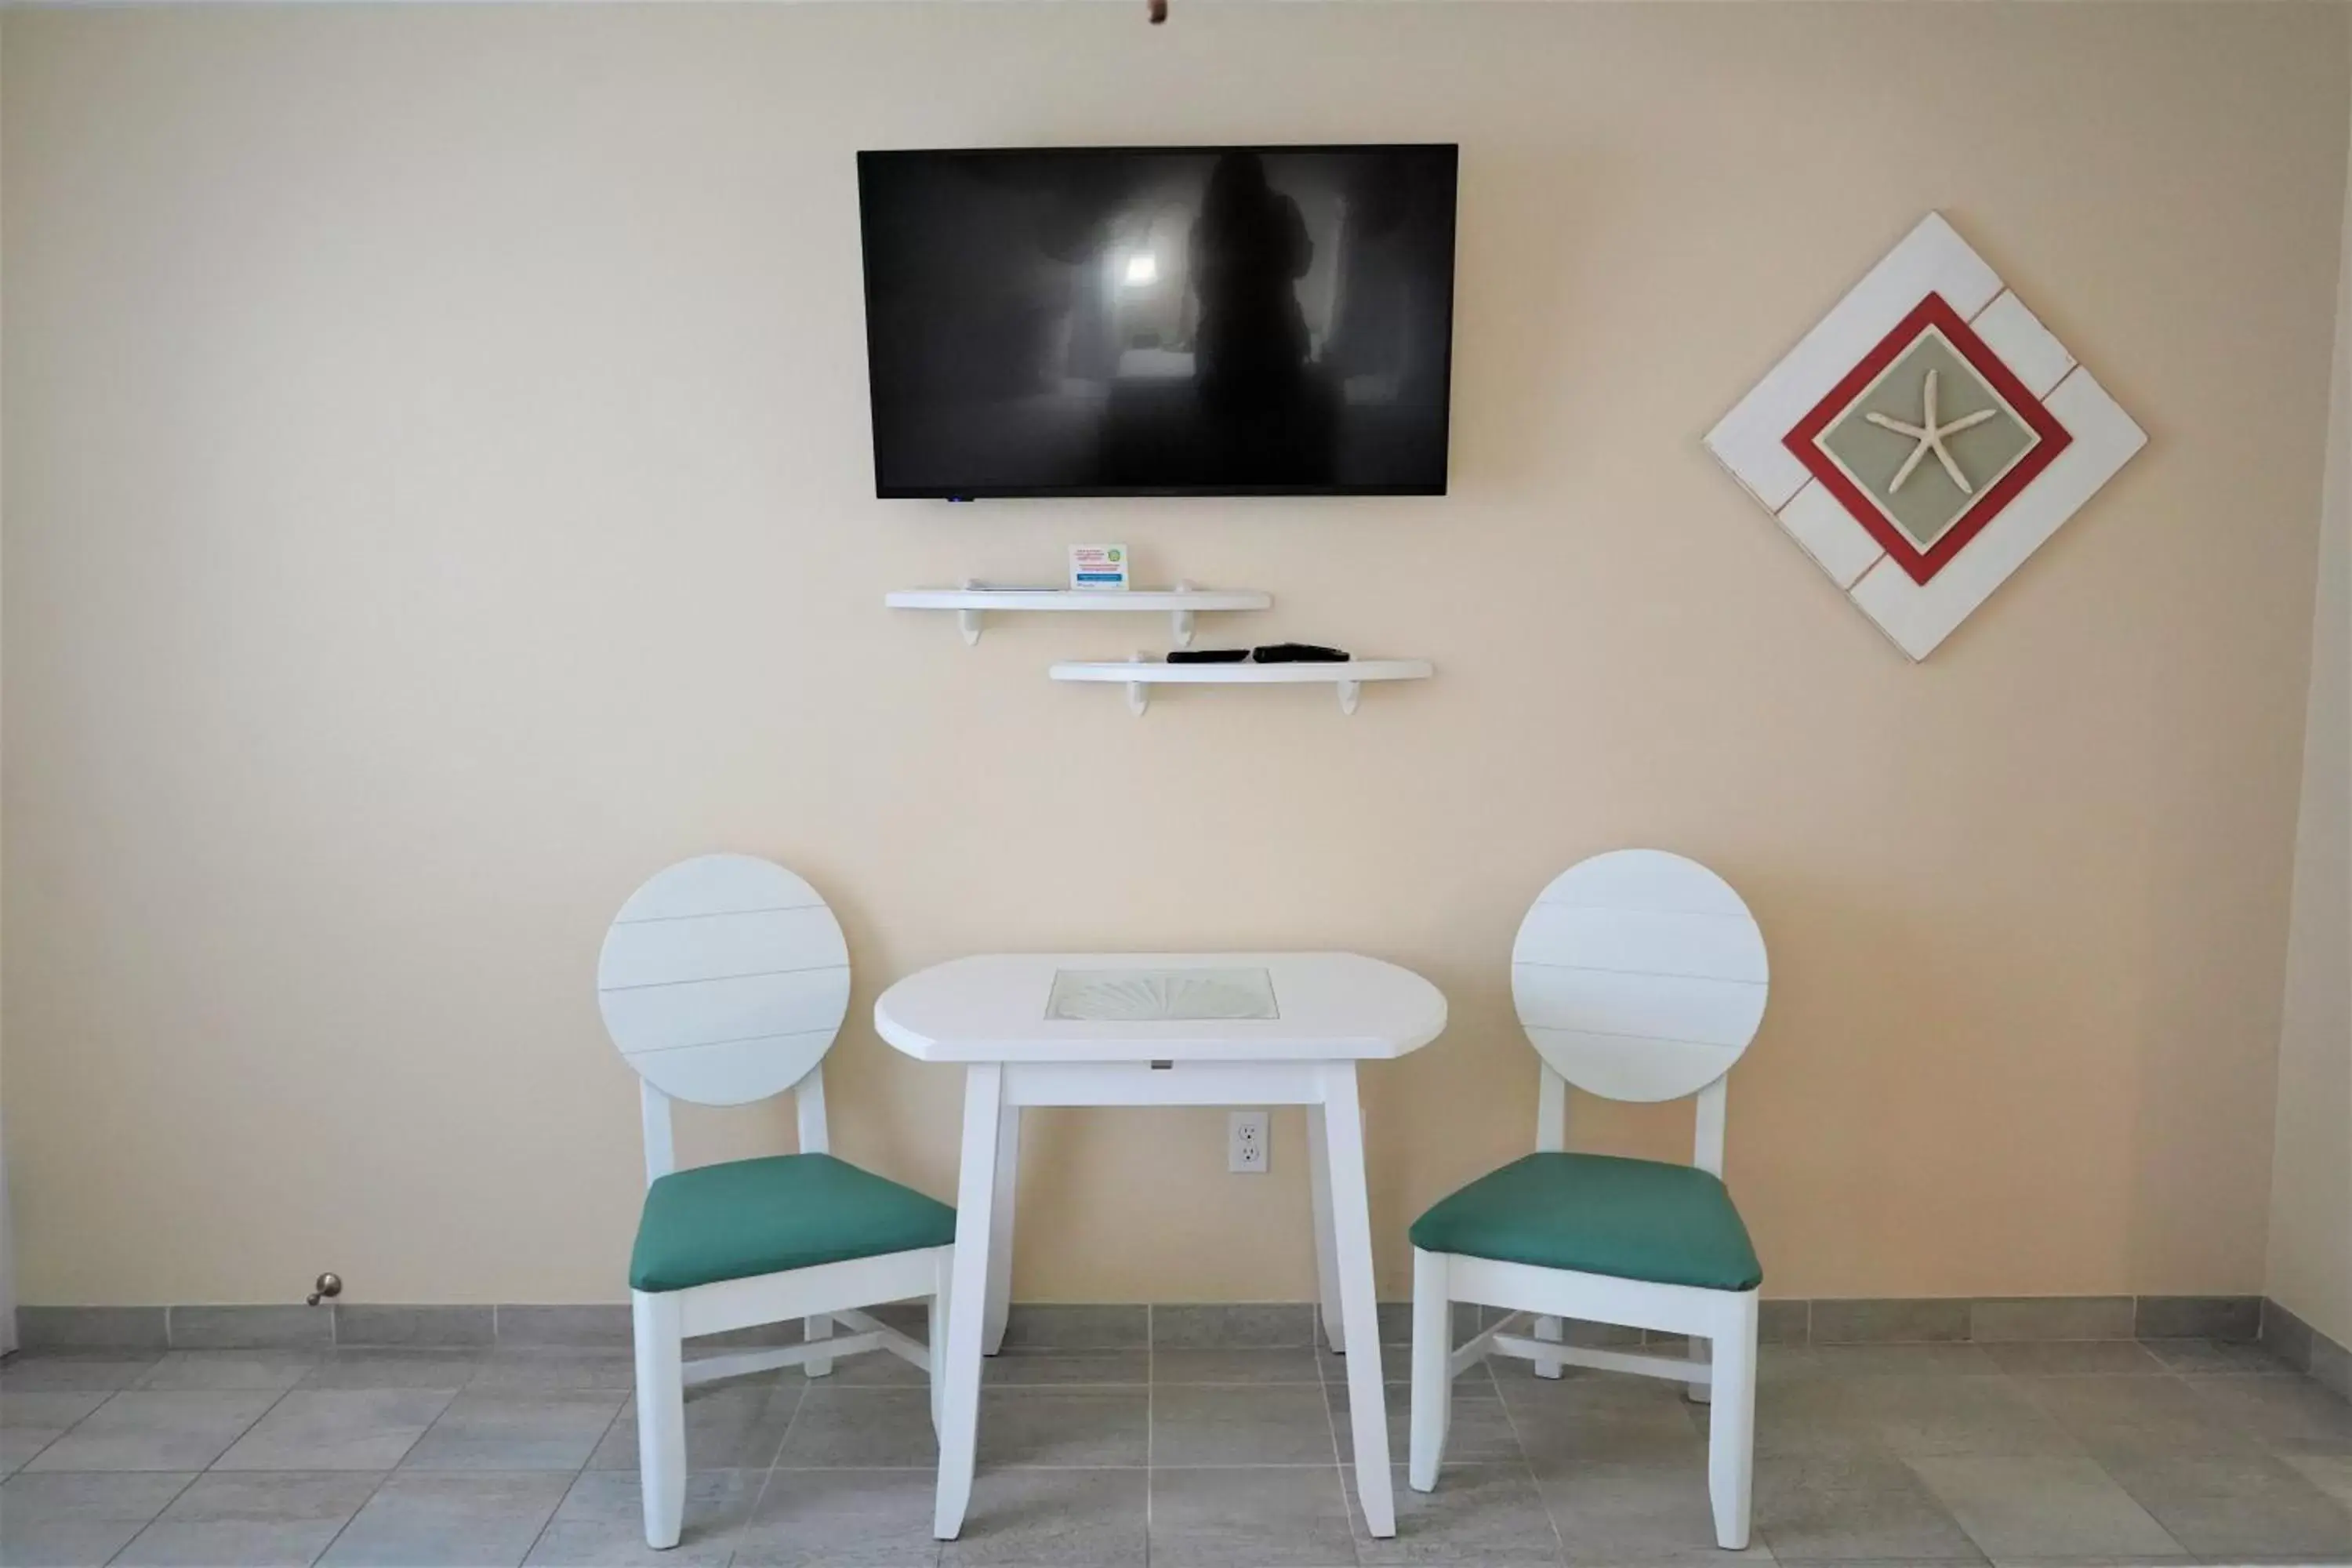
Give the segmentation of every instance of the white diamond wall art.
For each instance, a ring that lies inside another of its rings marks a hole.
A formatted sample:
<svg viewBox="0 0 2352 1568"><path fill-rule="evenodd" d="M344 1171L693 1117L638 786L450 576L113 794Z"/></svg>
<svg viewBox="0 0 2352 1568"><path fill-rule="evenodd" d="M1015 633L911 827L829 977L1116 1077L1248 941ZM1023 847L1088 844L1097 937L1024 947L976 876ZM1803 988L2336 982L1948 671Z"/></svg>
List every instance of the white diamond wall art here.
<svg viewBox="0 0 2352 1568"><path fill-rule="evenodd" d="M2143 432L1939 214L1930 214L1857 284L1706 437L1708 448L1863 612L1915 661L1924 659L2146 444Z"/></svg>

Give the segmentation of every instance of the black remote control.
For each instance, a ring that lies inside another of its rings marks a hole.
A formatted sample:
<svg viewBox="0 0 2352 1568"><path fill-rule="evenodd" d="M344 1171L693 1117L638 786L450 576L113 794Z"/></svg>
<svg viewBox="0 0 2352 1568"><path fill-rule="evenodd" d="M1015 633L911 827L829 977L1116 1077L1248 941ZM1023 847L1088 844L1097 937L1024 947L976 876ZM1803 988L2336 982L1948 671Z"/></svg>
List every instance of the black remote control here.
<svg viewBox="0 0 2352 1568"><path fill-rule="evenodd" d="M1190 649L1171 651L1166 657L1166 662L1172 664L1209 664L1241 662L1250 658L1250 649Z"/></svg>
<svg viewBox="0 0 2352 1568"><path fill-rule="evenodd" d="M1252 656L1256 662L1266 663L1310 662L1349 662L1351 657L1347 651L1323 646L1297 643L1282 643L1262 646L1255 649Z"/></svg>

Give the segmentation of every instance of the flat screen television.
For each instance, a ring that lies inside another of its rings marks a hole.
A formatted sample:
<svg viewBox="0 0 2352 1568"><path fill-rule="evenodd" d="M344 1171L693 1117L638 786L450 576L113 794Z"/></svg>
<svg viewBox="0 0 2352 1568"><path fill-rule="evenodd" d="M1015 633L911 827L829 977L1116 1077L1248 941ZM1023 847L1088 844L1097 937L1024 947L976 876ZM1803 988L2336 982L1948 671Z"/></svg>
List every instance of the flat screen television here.
<svg viewBox="0 0 2352 1568"><path fill-rule="evenodd" d="M1456 166L1454 145L1416 144L864 152L858 163L877 493L883 498L1227 494L1444 494L1446 479Z"/></svg>

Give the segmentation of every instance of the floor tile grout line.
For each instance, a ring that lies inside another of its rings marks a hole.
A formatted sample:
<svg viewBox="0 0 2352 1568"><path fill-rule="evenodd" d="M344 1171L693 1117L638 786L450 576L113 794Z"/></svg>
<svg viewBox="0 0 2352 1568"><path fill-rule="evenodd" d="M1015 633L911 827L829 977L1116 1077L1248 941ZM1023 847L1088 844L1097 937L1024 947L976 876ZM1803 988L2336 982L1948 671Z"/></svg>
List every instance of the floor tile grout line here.
<svg viewBox="0 0 2352 1568"><path fill-rule="evenodd" d="M778 1445L738 1529L736 1541L727 1555L730 1567L742 1550L742 1543L782 1465L782 1456L788 1447L791 1436L809 1403L810 1383L804 1369L800 1369L803 1386L778 1441ZM932 1468L935 1475L938 1468L936 1459ZM640 1468L640 1486L642 1489L642 1471Z"/></svg>
<svg viewBox="0 0 2352 1568"><path fill-rule="evenodd" d="M527 1563L541 1543L585 1470L584 1462L581 1469L573 1471L561 1497L557 1498L546 1519L542 1521L528 1546L517 1560L518 1564ZM594 1457L593 1447L589 1458Z"/></svg>
<svg viewBox="0 0 2352 1568"><path fill-rule="evenodd" d="M1895 1456L1916 1481L1937 1502L1953 1522L1988 1561L1994 1560L1991 1549L1977 1540L1960 1511L1944 1498L1926 1475L1919 1470L1917 1461L1924 1458L2013 1458L2036 1460L2045 1456L2025 1455L1921 1455L1899 1454ZM2103 1459L2068 1434L2069 1439L2075 1443L2076 1452L2062 1457L2078 1458L2089 1463L2098 1476L2147 1517L2148 1523L2169 1540L2177 1550L2172 1555L2202 1561L2167 1529L2106 1466Z"/></svg>
<svg viewBox="0 0 2352 1568"><path fill-rule="evenodd" d="M1009 1463L992 1460L990 1470L1052 1471L1056 1472L1108 1470L1140 1471L1147 1468L1190 1471L1310 1471L1332 1468L1321 1461L1264 1462L1181 1465L1160 1463L1150 1466L1097 1462L1059 1464ZM775 1470L811 1474L877 1471L934 1471L934 1465L891 1465L862 1464L818 1466L775 1466ZM476 1471L419 1471L411 1473L449 1474L491 1473ZM513 1473L562 1473L543 1470ZM1339 1468L1352 1468L1352 1461ZM749 1467L711 1467L720 1468Z"/></svg>
<svg viewBox="0 0 2352 1568"><path fill-rule="evenodd" d="M1338 1488L1341 1516L1347 1526L1351 1561L1361 1563L1361 1552L1356 1547L1355 1506L1349 1496L1347 1469L1340 1450L1339 1426L1330 1399L1328 1370L1324 1365L1322 1352L1325 1339L1310 1320L1309 1352L1314 1355L1318 1375L1318 1394L1333 1450L1333 1481ZM1350 1394L1350 1426L1356 1415ZM1378 1354L1377 1328L1374 1334L1375 1360ZM1359 1475L1356 1482L1360 1495L1363 1480ZM1386 1412L1384 1407L1381 1415L1385 1427Z"/></svg>
<svg viewBox="0 0 2352 1568"><path fill-rule="evenodd" d="M1153 1308L1147 1302L1145 1361L1146 1425L1144 1540L1144 1565L1150 1568L1156 1450L1155 1443L1157 1376L1156 1372L1156 1329Z"/></svg>
<svg viewBox="0 0 2352 1568"><path fill-rule="evenodd" d="M160 1520L164 1512L210 1471L207 1468L195 1471L151 1518L145 1521L125 1543L105 1560L110 1565L117 1561L151 1528Z"/></svg>
<svg viewBox="0 0 2352 1568"><path fill-rule="evenodd" d="M291 1392L290 1388L279 1392L278 1397L273 1401L259 1413L244 1427L237 1432L212 1460L191 1474L187 1482L173 1495L154 1515L142 1524L138 1531L120 1549L108 1560L110 1563L119 1557L150 1528L160 1520L166 1510L206 1475L212 1473L219 1458L224 1456L273 1409L283 1400L285 1394ZM109 1394L107 1399L101 1401L89 1414L93 1415L107 1405L111 1403L116 1394L131 1391L128 1389L121 1389ZM65 1435L62 1431L58 1436L58 1439L52 1439L52 1443L62 1438ZM166 1312L168 1342L168 1321L169 1309ZM44 1450L50 1446L44 1444ZM162 1364L159 1358L158 1365Z"/></svg>
<svg viewBox="0 0 2352 1568"><path fill-rule="evenodd" d="M396 1465L383 1471L368 1495L337 1530L319 1553L311 1560L313 1564L322 1562L332 1551L335 1545L349 1531L367 1507L371 1505L397 1470Z"/></svg>
<svg viewBox="0 0 2352 1568"><path fill-rule="evenodd" d="M536 1552L565 1504L586 1473L588 1466L593 1462L595 1456L621 1417L622 1411L628 1409L635 1395L634 1388L630 1394L624 1397L594 1444L591 1445L586 1458L579 1468L573 1471L570 1481L526 1549L519 1562L526 1563ZM640 1486L642 1490L642 1472L640 1472ZM730 1562L734 1554L730 1550ZM692 1478L689 1469L688 1481Z"/></svg>
<svg viewBox="0 0 2352 1568"><path fill-rule="evenodd" d="M1565 1535L1543 1494L1541 1484L1534 1472L1532 1458L1510 1405L1497 1384L1496 1402L1502 1411L1505 1422L1510 1431L1520 1466L1536 1495L1537 1502L1553 1533L1556 1559L1564 1564L1568 1560ZM1445 1385L1446 1398L1452 1399L1457 1379L1448 1376ZM1447 1338L1449 1370L1452 1352L1451 1335L1451 1312L1449 1304ZM1476 1365L1492 1379L1492 1374L1486 1364L1488 1358L1481 1357ZM1443 1479L1441 1463L1439 1480Z"/></svg>

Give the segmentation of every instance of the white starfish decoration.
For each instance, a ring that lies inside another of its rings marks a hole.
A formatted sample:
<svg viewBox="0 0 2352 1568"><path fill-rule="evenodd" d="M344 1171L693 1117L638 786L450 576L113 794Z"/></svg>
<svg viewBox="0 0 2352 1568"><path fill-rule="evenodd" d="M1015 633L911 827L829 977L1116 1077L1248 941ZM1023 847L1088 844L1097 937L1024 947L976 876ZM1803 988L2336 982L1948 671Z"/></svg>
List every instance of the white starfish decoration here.
<svg viewBox="0 0 2352 1568"><path fill-rule="evenodd" d="M2000 410L1990 406L1946 424L1937 423L1938 372L1931 367L1925 376L1923 424L1916 426L1897 420L1874 410L1865 414L1868 423L1916 440L1917 444L1886 487L1890 494L1899 490L1926 456L1932 451L1948 476L1965 495L1975 493L1944 443L1945 437L1995 418Z"/></svg>

